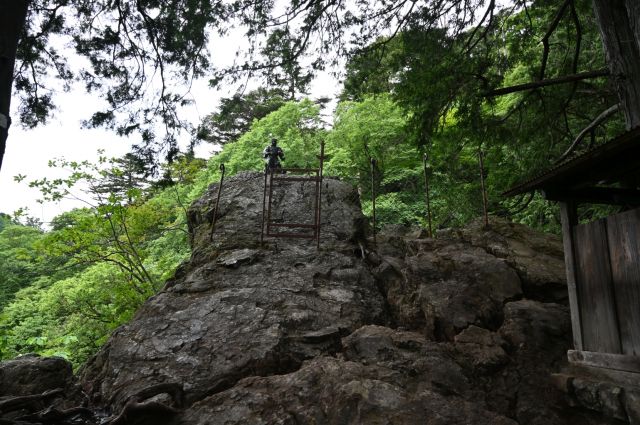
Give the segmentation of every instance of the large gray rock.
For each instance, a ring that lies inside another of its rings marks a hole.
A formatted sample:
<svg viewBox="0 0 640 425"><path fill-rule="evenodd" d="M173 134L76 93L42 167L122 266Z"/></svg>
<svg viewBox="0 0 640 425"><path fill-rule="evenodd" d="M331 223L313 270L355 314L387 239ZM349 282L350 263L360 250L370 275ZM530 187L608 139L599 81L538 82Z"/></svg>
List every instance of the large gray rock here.
<svg viewBox="0 0 640 425"><path fill-rule="evenodd" d="M263 187L261 174L244 174L225 181L220 204L220 216L210 243L210 223L206 218L216 187L189 209L190 225L193 232L193 257L159 293L146 302L129 324L118 329L82 372L82 382L96 402L117 409L142 390L164 383L174 383L183 387L187 405L233 385L246 376L284 373L296 370L304 360L337 352L340 348L340 338L366 324L386 322L384 300L364 262L354 254L355 244L351 240L359 231L362 217L350 186L334 180L326 180L321 250L317 249L314 241L284 240L270 241L264 249L259 248ZM305 184L289 186L292 197L288 205L295 204ZM303 219L299 208L291 211L291 220Z"/></svg>
<svg viewBox="0 0 640 425"><path fill-rule="evenodd" d="M505 259L518 273L521 279L525 297L542 301L566 303L568 298L562 241L558 236L535 231L527 226L491 216L490 226L485 229L483 220L476 220L460 230L459 235L462 239L474 245L482 248L496 257Z"/></svg>
<svg viewBox="0 0 640 425"><path fill-rule="evenodd" d="M42 357L35 355L24 355L12 360L0 362L0 397L5 396L24 396L44 393L44 392L56 389L67 389L75 383L71 364L63 358L57 357Z"/></svg>
<svg viewBox="0 0 640 425"><path fill-rule="evenodd" d="M452 340L456 334L471 325L496 329L503 320L503 303L521 297L521 286L518 274L501 259L496 258L480 248L476 248L460 242L440 242L431 240L427 243L413 244L415 252L407 252L406 258L383 257L382 262L375 270L376 276L382 281L390 308L396 322L402 327L421 330L430 337L440 340Z"/></svg>
<svg viewBox="0 0 640 425"><path fill-rule="evenodd" d="M296 239L268 239L260 245L260 225L262 218L263 175L247 172L227 180L222 191L216 226L212 233L211 222L218 184L188 209L193 255L155 297L149 299L128 325L120 327L81 373L81 381L94 406L116 414L125 406L122 417L134 423L158 423L158 414L166 424L489 424L556 425L608 423L586 409L570 408L563 394L553 386L550 375L563 367L571 340L568 308L548 300L563 300L564 282L559 276L557 241L501 222L486 230L474 225L438 239L427 238L423 231L391 226L379 235L377 250L367 245L357 194L349 185L328 178L323 186L321 249L312 241ZM289 183L275 191L272 217L283 222L308 222L312 217L312 184ZM537 267L536 261L551 263Z"/></svg>
<svg viewBox="0 0 640 425"><path fill-rule="evenodd" d="M487 410L482 401L468 401L474 396L473 387L453 360L446 346L427 341L422 335L406 332L397 332L385 327L368 326L360 329L344 339L345 350L342 358L320 357L306 363L297 371L291 374L269 377L247 378L233 388L203 400L176 420L176 424L295 424L466 424L516 424L512 420Z"/></svg>
<svg viewBox="0 0 640 425"><path fill-rule="evenodd" d="M488 377L490 399L496 404L494 408L501 404L510 411L509 416L517 418L519 423L540 424L590 423L577 412L568 411L563 394L555 388L550 378L551 374L561 369L566 363L566 352L571 346L571 328L568 308L561 305L527 300L506 303L504 310L504 322L497 332L507 344L506 350L511 354L511 360L503 369L500 374L494 374Z"/></svg>
<svg viewBox="0 0 640 425"><path fill-rule="evenodd" d="M217 183L211 185L206 193L192 204L188 211L188 223L192 239L192 261L209 260L208 255L215 254L221 250L229 250L259 247L262 221L264 177L262 173L242 172L228 179L224 182L219 203L217 220L213 234L211 234L211 221L219 186ZM321 233L322 247L326 250L346 248L344 242L351 243L364 234L364 218L361 212L357 191L351 186L334 179L324 179L322 190L321 221L322 229ZM294 182L274 184L271 218L277 222L313 223L315 182ZM301 245L297 239L266 239L270 245Z"/></svg>

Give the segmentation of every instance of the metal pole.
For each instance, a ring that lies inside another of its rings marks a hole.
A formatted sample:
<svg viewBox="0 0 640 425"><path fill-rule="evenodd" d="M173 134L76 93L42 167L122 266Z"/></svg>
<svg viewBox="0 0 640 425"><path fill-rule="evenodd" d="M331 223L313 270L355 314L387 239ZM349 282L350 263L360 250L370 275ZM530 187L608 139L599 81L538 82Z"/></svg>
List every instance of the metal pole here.
<svg viewBox="0 0 640 425"><path fill-rule="evenodd" d="M275 170L270 168L269 171L269 189L268 193L267 212L267 233L268 237L270 235L271 223L271 208L273 192L273 184L274 178L273 178Z"/></svg>
<svg viewBox="0 0 640 425"><path fill-rule="evenodd" d="M265 219L266 207L265 203L266 201L267 185L268 171L269 170L265 169L264 178L263 202L262 220L261 229L261 233L260 244L261 248L263 246L264 234L264 227Z"/></svg>
<svg viewBox="0 0 640 425"><path fill-rule="evenodd" d="M313 204L314 208L313 227L313 235L312 239L318 239L318 224L319 202L319 197L318 197L320 186L319 187L320 177L320 168L315 169L315 177L311 177L315 182L315 187Z"/></svg>
<svg viewBox="0 0 640 425"><path fill-rule="evenodd" d="M483 157L485 155L480 147L478 156L479 156L480 175L481 179L481 185L483 200L483 211L484 217L485 227L489 227L488 214L488 209L487 204L488 204L486 188L485 183L485 173Z"/></svg>
<svg viewBox="0 0 640 425"><path fill-rule="evenodd" d="M374 158L370 158L371 170L371 187L372 205L373 233L373 237L374 245L378 246L377 245L376 234L376 215L375 202L376 198L374 177L376 161Z"/></svg>
<svg viewBox="0 0 640 425"><path fill-rule="evenodd" d="M428 227L429 237L433 237L432 228L432 220L430 206L430 195L429 191L428 172L428 168L427 164L428 160L428 155L426 152L423 156L423 163L424 173L425 187L426 205L427 211Z"/></svg>
<svg viewBox="0 0 640 425"><path fill-rule="evenodd" d="M210 242L211 240L212 242L215 225L217 220L219 203L221 192L223 184L225 172L225 168L224 163L221 163L219 167L219 168L221 172L221 178L217 195L215 207L213 214L211 227L210 238Z"/></svg>
<svg viewBox="0 0 640 425"><path fill-rule="evenodd" d="M325 146L325 142L321 140L321 146L319 172L319 182L318 199L317 203L318 207L317 219L316 227L317 231L317 249L319 249L320 245L321 214L322 191L323 175L324 151Z"/></svg>

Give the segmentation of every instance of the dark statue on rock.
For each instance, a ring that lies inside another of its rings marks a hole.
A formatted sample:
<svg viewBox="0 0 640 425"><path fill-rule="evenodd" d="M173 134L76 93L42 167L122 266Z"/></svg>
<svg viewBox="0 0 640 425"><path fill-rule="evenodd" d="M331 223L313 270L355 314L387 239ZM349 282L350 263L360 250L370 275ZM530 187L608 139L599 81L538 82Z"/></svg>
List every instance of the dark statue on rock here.
<svg viewBox="0 0 640 425"><path fill-rule="evenodd" d="M284 153L282 149L277 145L277 141L276 137L271 139L271 144L266 147L263 152L263 157L266 161L265 168L265 172L276 171L281 172L282 168L280 160L284 160Z"/></svg>

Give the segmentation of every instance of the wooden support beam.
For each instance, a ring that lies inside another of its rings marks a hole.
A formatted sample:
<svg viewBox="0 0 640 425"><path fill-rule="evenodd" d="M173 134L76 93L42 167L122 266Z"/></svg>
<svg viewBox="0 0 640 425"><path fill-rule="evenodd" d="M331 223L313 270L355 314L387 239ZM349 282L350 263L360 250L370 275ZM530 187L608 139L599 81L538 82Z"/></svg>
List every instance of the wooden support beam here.
<svg viewBox="0 0 640 425"><path fill-rule="evenodd" d="M604 353L576 350L568 350L568 359L571 364L594 367L640 373L640 357L629 355Z"/></svg>
<svg viewBox="0 0 640 425"><path fill-rule="evenodd" d="M555 201L572 201L578 203L605 204L611 205L634 206L640 205L640 191L635 189L612 188L602 187L586 187L577 189L545 189L543 193L544 199Z"/></svg>
<svg viewBox="0 0 640 425"><path fill-rule="evenodd" d="M571 202L560 202L560 206L563 238L564 254L571 318L574 346L576 350L583 350L583 345L582 330L576 281L576 275L574 249L573 227L577 224L577 209L575 203Z"/></svg>

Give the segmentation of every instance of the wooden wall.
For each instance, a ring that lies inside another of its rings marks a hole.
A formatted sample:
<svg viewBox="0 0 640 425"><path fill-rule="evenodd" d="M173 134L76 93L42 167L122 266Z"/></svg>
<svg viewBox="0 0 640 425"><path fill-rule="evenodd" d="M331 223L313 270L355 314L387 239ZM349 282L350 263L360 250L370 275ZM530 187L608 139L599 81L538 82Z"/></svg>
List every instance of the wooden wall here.
<svg viewBox="0 0 640 425"><path fill-rule="evenodd" d="M586 224L573 226L572 243L573 247L576 299L578 305L582 344L581 350L596 352L640 356L640 209L635 209Z"/></svg>

